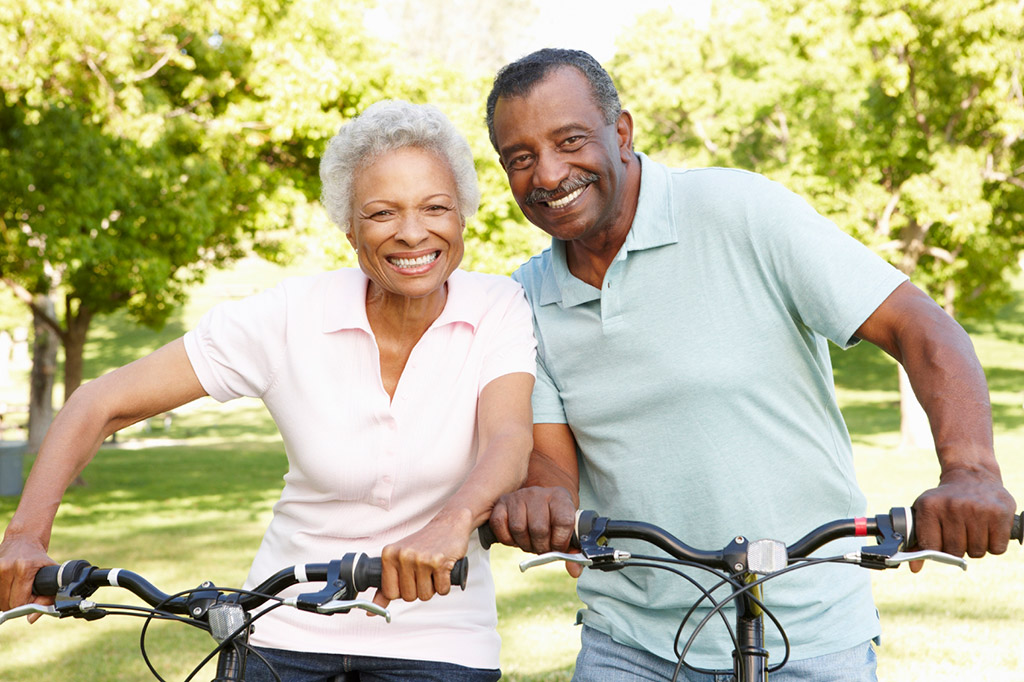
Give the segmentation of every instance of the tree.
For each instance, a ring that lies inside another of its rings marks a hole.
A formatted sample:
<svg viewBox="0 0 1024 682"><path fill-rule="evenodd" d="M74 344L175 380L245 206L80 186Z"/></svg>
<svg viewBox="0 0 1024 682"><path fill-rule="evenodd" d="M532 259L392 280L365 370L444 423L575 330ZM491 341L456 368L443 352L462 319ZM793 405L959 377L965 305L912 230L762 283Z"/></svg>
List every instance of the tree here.
<svg viewBox="0 0 1024 682"><path fill-rule="evenodd" d="M908 274L954 316L982 316L1004 302L1008 293L1008 275L1024 242L1024 94L1020 83L1024 62L1024 8L1018 0L913 0L896 5L882 0L795 1L736 4L715 13L712 26L704 33L668 13L645 17L633 35L658 36L653 43L627 42L611 67L643 125L652 150L700 164L738 165L767 174L806 196L812 204ZM904 389L904 443L920 443L921 422L912 420L913 393ZM668 53L674 61L659 69L659 56Z"/></svg>
<svg viewBox="0 0 1024 682"><path fill-rule="evenodd" d="M65 349L65 391L70 395L82 380L82 351L93 316L123 308L144 325L160 326L192 285L210 269L239 256L248 245L270 256L283 250L280 234L319 192L316 167L321 145L368 95L375 100L389 68L351 26L361 23L363 5L315 0L224 5L187 0L165 3L96 1L71 4L52 0L30 3L0 0L0 230L0 276L60 338ZM45 301L59 293L63 300L53 313Z"/></svg>

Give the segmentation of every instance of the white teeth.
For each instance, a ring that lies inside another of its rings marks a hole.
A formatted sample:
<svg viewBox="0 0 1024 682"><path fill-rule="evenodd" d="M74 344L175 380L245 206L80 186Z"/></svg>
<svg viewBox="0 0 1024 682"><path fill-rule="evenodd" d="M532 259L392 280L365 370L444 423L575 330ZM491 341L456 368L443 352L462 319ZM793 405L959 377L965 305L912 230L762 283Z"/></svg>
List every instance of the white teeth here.
<svg viewBox="0 0 1024 682"><path fill-rule="evenodd" d="M560 208L567 205L581 194L585 186L574 191L561 199L551 201L547 202L548 206L552 208Z"/></svg>
<svg viewBox="0 0 1024 682"><path fill-rule="evenodd" d="M408 268L420 266L428 264L432 262L438 258L440 252L436 251L414 259L402 258L389 258L388 261L400 268Z"/></svg>

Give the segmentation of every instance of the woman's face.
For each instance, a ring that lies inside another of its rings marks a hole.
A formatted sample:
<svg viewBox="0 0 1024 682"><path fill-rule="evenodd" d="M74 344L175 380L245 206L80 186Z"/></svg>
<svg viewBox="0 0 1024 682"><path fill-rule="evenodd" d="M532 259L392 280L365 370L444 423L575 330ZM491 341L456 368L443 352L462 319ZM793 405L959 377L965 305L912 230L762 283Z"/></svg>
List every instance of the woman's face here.
<svg viewBox="0 0 1024 682"><path fill-rule="evenodd" d="M464 222L459 212L455 179L446 161L433 152L415 147L409 147L387 153L357 172L353 185L353 217L348 239L357 252L360 267L380 293L412 298L422 298L441 291L448 278L461 262L464 251L462 236Z"/></svg>

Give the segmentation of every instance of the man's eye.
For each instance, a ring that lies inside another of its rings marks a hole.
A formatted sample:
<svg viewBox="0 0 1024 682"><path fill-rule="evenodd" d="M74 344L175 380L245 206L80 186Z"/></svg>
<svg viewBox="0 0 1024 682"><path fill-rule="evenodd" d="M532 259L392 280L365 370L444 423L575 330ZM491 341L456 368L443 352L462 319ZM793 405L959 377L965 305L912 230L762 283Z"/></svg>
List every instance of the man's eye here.
<svg viewBox="0 0 1024 682"><path fill-rule="evenodd" d="M528 167L532 159L531 155L523 154L513 157L509 162L509 167L518 170Z"/></svg>
<svg viewBox="0 0 1024 682"><path fill-rule="evenodd" d="M578 147L582 143L584 139L584 135L574 135L564 140L561 146L564 148L571 148Z"/></svg>

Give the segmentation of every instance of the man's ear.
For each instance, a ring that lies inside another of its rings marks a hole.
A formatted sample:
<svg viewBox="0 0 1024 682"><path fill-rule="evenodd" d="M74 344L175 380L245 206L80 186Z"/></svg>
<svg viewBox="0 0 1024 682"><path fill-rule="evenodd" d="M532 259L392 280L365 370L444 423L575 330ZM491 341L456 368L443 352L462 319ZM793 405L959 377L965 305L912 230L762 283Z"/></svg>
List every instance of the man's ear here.
<svg viewBox="0 0 1024 682"><path fill-rule="evenodd" d="M616 123L616 132L618 139L621 159L626 162L634 156L633 147L633 120L631 114L626 110L622 110Z"/></svg>

